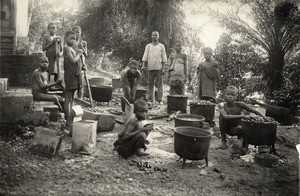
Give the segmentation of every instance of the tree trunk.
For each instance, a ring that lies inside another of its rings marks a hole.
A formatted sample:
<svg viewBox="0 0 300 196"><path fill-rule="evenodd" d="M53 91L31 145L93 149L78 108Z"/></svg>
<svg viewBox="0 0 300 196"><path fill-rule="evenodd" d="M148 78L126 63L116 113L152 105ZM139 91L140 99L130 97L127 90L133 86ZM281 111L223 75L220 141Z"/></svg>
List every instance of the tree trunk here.
<svg viewBox="0 0 300 196"><path fill-rule="evenodd" d="M281 47L277 46L269 53L269 67L271 67L267 70L265 71L267 72L266 74L268 82L267 83L269 87L270 91L270 95L271 94L276 90L280 90L281 87L283 82L283 75L284 59L284 55L285 55Z"/></svg>
<svg viewBox="0 0 300 196"><path fill-rule="evenodd" d="M101 52L101 56L99 60L99 62L96 66L97 71L98 70L102 70L102 65L105 57L105 53L103 52Z"/></svg>

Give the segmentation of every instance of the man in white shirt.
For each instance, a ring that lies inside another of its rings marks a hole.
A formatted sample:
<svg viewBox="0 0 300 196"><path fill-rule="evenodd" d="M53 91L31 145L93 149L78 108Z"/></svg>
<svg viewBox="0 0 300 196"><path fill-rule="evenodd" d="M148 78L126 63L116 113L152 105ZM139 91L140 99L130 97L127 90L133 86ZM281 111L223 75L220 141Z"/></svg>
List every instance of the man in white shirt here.
<svg viewBox="0 0 300 196"><path fill-rule="evenodd" d="M146 45L143 57L142 59L143 63L143 67L148 69L148 81L149 79L148 86L149 86L148 93L148 101L153 102L154 100L154 87L155 83L156 83L158 90L158 96L156 101L160 103L162 101L163 93L163 73L164 65L167 61L166 51L164 45L158 42L159 37L159 33L155 30L152 34L151 39L152 37L152 42Z"/></svg>

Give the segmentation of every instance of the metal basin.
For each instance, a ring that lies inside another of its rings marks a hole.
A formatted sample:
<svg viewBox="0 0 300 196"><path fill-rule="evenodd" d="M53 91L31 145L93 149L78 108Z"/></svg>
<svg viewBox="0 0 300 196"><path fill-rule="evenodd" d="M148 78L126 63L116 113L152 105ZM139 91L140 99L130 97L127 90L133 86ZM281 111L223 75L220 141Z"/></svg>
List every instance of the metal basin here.
<svg viewBox="0 0 300 196"><path fill-rule="evenodd" d="M194 127L203 128L204 123L205 119L204 117L199 115L193 114L180 114L175 117L175 127L184 126L189 126Z"/></svg>
<svg viewBox="0 0 300 196"><path fill-rule="evenodd" d="M91 85L100 86L104 84L105 80L104 78L100 78L99 76L99 78L97 77L93 78L90 78L89 81L90 86Z"/></svg>
<svg viewBox="0 0 300 196"><path fill-rule="evenodd" d="M186 159L193 160L200 160L205 159L206 161L206 166L208 166L208 154L210 143L211 137L211 133L201 128L192 127L188 126L184 126L180 127L176 127L174 130L174 149L176 154L182 158L183 158L183 167Z"/></svg>

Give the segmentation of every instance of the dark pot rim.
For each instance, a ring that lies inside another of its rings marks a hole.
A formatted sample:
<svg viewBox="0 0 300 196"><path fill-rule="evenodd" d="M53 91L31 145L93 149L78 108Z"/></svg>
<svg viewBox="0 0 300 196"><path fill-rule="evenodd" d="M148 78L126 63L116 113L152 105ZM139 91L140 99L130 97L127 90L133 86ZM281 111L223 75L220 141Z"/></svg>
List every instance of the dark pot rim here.
<svg viewBox="0 0 300 196"><path fill-rule="evenodd" d="M197 138L207 138L212 136L212 134L208 131L202 128L195 127L189 126L178 126L180 127L176 127L173 129L174 133L184 136L188 137ZM208 135L202 136L194 136L186 134L179 132L178 133L178 129L182 129L184 130L189 129L193 129L197 131L200 131Z"/></svg>
<svg viewBox="0 0 300 196"><path fill-rule="evenodd" d="M205 121L205 117L200 115L194 114L179 114L173 118L176 118L174 119L180 120L184 120L184 118L179 118L182 117L193 117L191 118L195 117L195 121L203 121L204 122Z"/></svg>
<svg viewBox="0 0 300 196"><path fill-rule="evenodd" d="M91 88L106 89L111 89L114 87L107 85L90 85Z"/></svg>

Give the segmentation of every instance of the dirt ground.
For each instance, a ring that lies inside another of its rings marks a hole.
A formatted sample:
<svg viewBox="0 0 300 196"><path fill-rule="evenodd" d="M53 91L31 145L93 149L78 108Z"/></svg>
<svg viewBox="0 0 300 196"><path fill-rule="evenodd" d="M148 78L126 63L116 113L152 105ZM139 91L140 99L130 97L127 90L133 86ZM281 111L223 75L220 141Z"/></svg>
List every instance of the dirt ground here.
<svg viewBox="0 0 300 196"><path fill-rule="evenodd" d="M299 128L278 126L277 135L285 138L289 143L276 142L276 149L280 158L280 165L270 168L257 165L249 157L258 150L251 145L247 157L232 156L230 147L224 151L217 148L220 144L220 134L217 128L208 130L213 133L209 151L209 165L205 168L205 160L192 161L188 160L182 169L182 162L174 151L173 131L174 127L174 120L169 122L165 119L153 120L156 128L149 135L150 144L147 150L151 155L144 157L133 157L127 160L119 156L113 149L113 144L123 125L117 124L112 132L102 132L97 134L97 151L91 155L83 155L71 153L71 147L72 137L64 136L58 156L51 158L31 154L29 149L34 137L22 134L14 133L9 130L2 131L0 138L0 175L0 195L133 195L264 195L299 195L299 160L297 151L293 144L299 144ZM151 167L146 170L139 170L138 161L142 164L148 163ZM165 111L165 105L151 109L150 112ZM230 145L242 142L234 138L229 138ZM116 108L116 106L101 106L101 109Z"/></svg>

